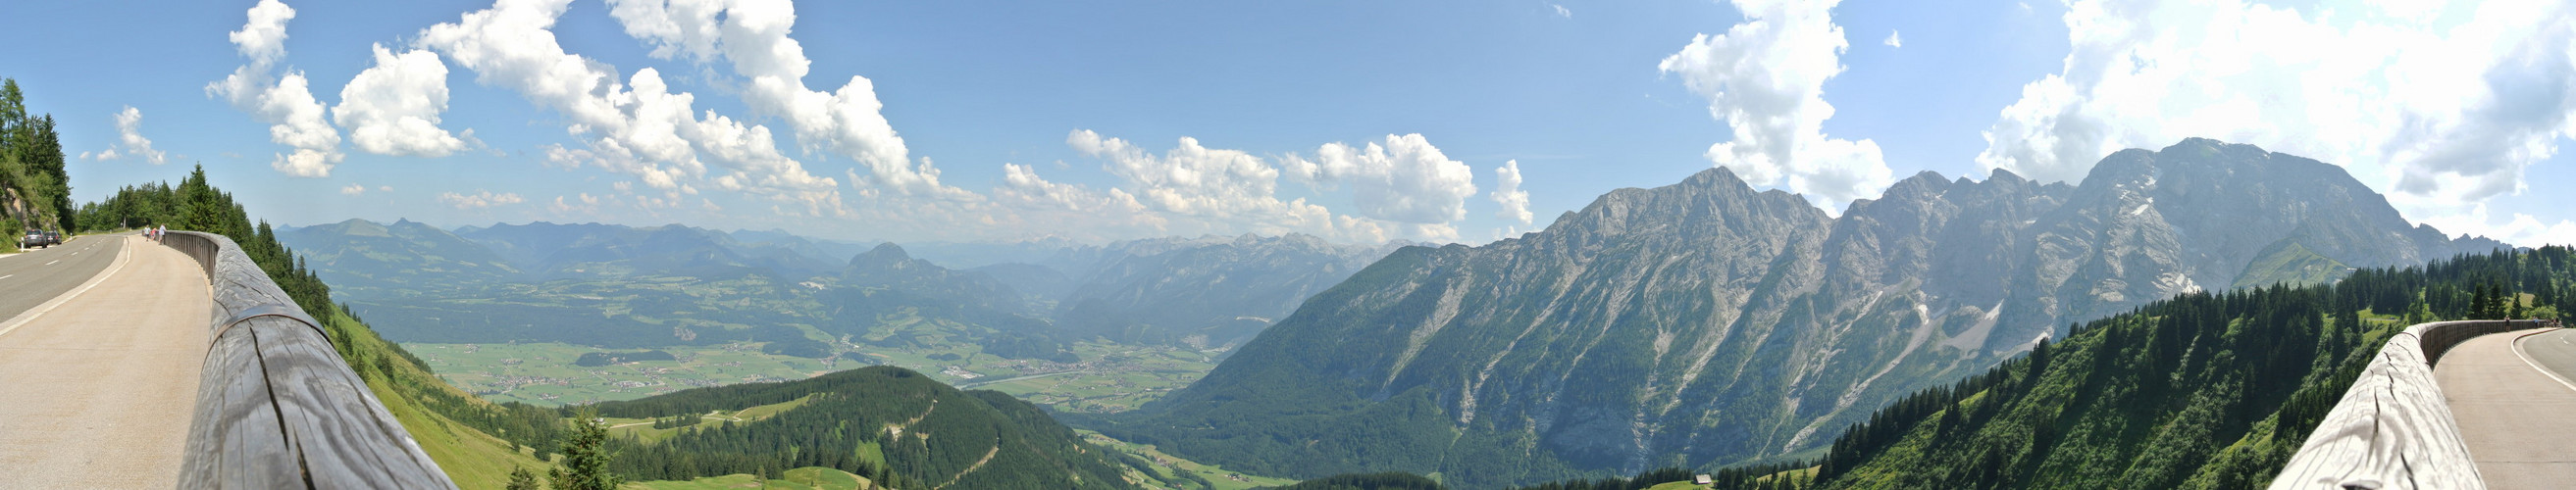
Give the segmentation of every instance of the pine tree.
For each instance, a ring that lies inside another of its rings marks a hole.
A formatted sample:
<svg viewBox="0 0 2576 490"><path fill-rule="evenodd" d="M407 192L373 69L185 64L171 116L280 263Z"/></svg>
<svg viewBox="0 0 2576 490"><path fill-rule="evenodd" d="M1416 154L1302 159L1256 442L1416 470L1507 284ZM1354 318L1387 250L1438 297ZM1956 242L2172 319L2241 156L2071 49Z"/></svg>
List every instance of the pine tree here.
<svg viewBox="0 0 2576 490"><path fill-rule="evenodd" d="M2489 309L2493 299L2486 284L2480 284L2475 287L2470 315L2471 319L2486 319L2491 318Z"/></svg>
<svg viewBox="0 0 2576 490"><path fill-rule="evenodd" d="M574 433L564 445L561 463L549 472L552 487L556 490L613 490L621 484L619 477L609 472L609 465L613 455L606 446L608 439L607 428L595 410L586 409L577 414Z"/></svg>
<svg viewBox="0 0 2576 490"><path fill-rule="evenodd" d="M505 490L539 490L539 485L534 475L523 467L514 467L505 486Z"/></svg>
<svg viewBox="0 0 2576 490"><path fill-rule="evenodd" d="M2506 302L2505 314L2504 319L2515 319L2523 316L2523 310L2519 296L2519 293L2508 290L2504 294L2502 299Z"/></svg>

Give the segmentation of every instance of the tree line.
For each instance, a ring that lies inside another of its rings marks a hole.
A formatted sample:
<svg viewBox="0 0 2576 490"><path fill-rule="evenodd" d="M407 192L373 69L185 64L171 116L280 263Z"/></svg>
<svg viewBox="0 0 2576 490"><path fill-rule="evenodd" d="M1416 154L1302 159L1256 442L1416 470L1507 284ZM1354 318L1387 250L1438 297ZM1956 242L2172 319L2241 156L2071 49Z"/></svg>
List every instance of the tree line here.
<svg viewBox="0 0 2576 490"><path fill-rule="evenodd" d="M2576 284L2576 252L2556 246L2527 251L2505 250L2459 256L2421 266L2362 269L2332 284L2301 287L2280 286L2185 294L2110 317L2073 326L2066 338L1951 386L1930 388L1905 397L1845 431L1814 465L1811 488L2238 488L2267 485L2390 337L2411 324L2441 320L2555 317L2573 305L2566 289Z"/></svg>
<svg viewBox="0 0 2576 490"><path fill-rule="evenodd" d="M73 220L66 157L50 114L29 114L23 91L15 79L0 79L0 229L13 235L23 229L37 228L61 231L72 228Z"/></svg>

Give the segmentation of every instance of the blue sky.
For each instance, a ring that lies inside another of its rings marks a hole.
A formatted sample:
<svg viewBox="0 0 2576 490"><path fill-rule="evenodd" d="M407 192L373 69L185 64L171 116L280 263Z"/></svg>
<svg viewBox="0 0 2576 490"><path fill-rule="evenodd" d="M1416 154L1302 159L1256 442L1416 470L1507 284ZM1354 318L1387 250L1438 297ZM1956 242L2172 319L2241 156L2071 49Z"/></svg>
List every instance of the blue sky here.
<svg viewBox="0 0 2576 490"><path fill-rule="evenodd" d="M1108 3L668 1L271 2L9 3L0 15L30 20L0 34L13 47L0 68L29 92L31 110L56 116L73 162L75 199L94 201L121 184L175 179L197 162L259 215L287 225L401 217L449 226L543 220L769 229L841 239L1012 240L1054 236L1089 241L1168 235L1305 232L1353 242L1394 238L1475 243L1538 227L1614 188L1666 185L1712 165L1729 166L1764 187L1799 191L1830 210L1920 170L1982 178L1995 167L2042 179L2072 179L2108 151L2208 136L2342 163L2421 223L2528 244L2576 241L2576 219L2547 190L2576 178L2559 146L2576 133L2576 8L2550 1L2245 3L2232 1L1914 2L1112 2ZM275 89L299 77L310 95Z"/></svg>

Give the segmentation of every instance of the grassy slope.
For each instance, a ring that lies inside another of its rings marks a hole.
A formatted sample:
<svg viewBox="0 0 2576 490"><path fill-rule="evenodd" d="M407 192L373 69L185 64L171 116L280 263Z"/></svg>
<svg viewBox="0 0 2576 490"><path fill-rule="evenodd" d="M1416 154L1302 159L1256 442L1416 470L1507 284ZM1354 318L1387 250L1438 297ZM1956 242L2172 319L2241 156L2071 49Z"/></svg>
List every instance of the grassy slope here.
<svg viewBox="0 0 2576 490"><path fill-rule="evenodd" d="M765 490L774 489L853 490L873 488L867 478L834 469L814 467L786 470L781 478L762 481L753 475L741 474L702 478L686 481L657 481L630 483L623 487L630 489L663 490L706 490L756 488Z"/></svg>
<svg viewBox="0 0 2576 490"><path fill-rule="evenodd" d="M812 399L811 395L786 402L757 406L736 410L719 410L700 415L701 425L725 422L743 423L765 419L787 410L795 408ZM656 442L666 439L679 432L682 428L653 428L654 418L620 418L611 417L605 418L612 436L649 442Z"/></svg>
<svg viewBox="0 0 2576 490"><path fill-rule="evenodd" d="M2295 242L2285 240L2260 254L2237 279L2230 289L2269 286L2276 283L2283 283L2295 286L2303 286L2328 283L2348 272L2350 268L2342 263L2321 255Z"/></svg>
<svg viewBox="0 0 2576 490"><path fill-rule="evenodd" d="M417 398L419 394L404 392L418 386L447 390L456 395L472 397L441 382L428 370L395 353L396 346L378 337L371 329L344 314L333 316L335 334L342 334L357 355L351 362L385 406L461 489L503 488L514 465L542 475L547 465L501 439L455 422L430 410ZM370 362L380 358L390 362ZM397 378L410 382L394 382Z"/></svg>
<svg viewBox="0 0 2576 490"><path fill-rule="evenodd" d="M1194 474L1213 486L1215 490L1242 490L1256 488L1294 485L1298 480L1253 475L1213 465L1204 464L1168 454L1149 444L1136 444L1118 440L1093 431L1076 429L1084 437L1095 445L1127 453L1144 459L1157 474L1151 477L1135 475L1140 484L1153 485L1158 481L1185 478L1182 473Z"/></svg>

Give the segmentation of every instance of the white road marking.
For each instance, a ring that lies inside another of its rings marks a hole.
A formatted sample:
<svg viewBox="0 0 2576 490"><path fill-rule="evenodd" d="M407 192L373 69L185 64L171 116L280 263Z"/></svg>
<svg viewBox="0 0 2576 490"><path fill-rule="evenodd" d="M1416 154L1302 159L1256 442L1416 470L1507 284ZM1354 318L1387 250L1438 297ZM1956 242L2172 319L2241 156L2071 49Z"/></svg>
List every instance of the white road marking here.
<svg viewBox="0 0 2576 490"><path fill-rule="evenodd" d="M53 265L60 262L60 260L53 260L55 261L50 261L46 264L44 265Z"/></svg>
<svg viewBox="0 0 2576 490"><path fill-rule="evenodd" d="M2541 365L2525 353L2519 344L2522 338L2516 338L2509 346L2527 365L2565 386L2572 390L2576 390L2576 382L2572 382L2568 379L2561 376L2552 370Z"/></svg>
<svg viewBox="0 0 2576 490"><path fill-rule="evenodd" d="M4 336L52 310L62 304L85 293L122 270L129 260L129 254L122 250L118 256L107 270L91 278L75 289L58 296L47 302L22 312L15 317L5 320L0 320L0 336Z"/></svg>
<svg viewBox="0 0 2576 490"><path fill-rule="evenodd" d="M14 275L0 275L0 279L5 279L10 277L14 277Z"/></svg>

